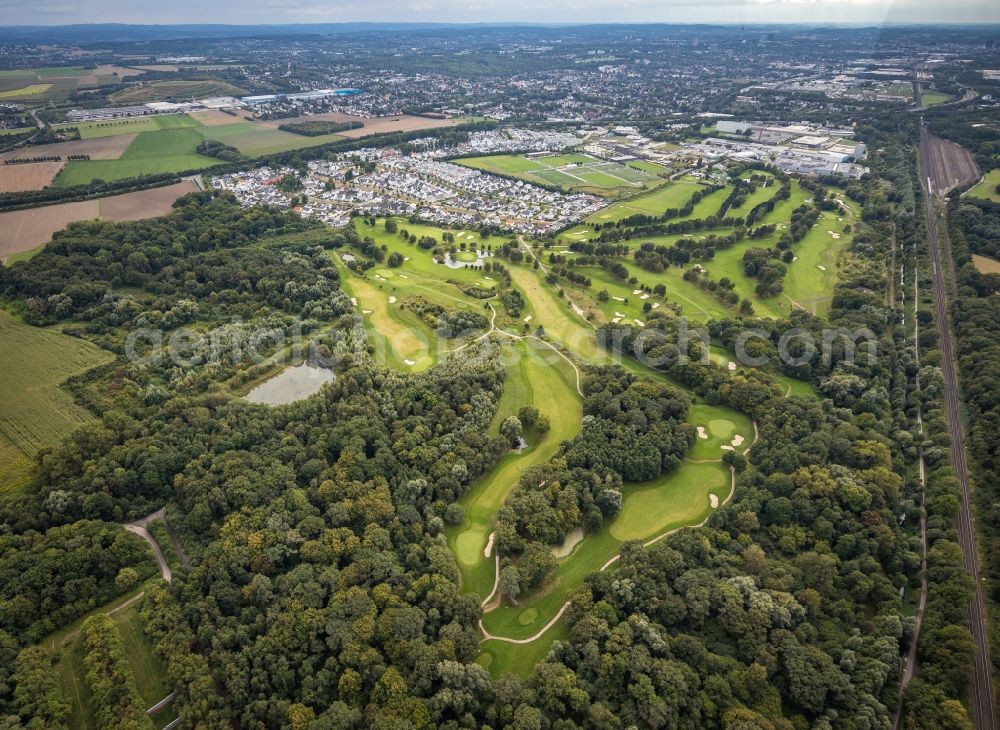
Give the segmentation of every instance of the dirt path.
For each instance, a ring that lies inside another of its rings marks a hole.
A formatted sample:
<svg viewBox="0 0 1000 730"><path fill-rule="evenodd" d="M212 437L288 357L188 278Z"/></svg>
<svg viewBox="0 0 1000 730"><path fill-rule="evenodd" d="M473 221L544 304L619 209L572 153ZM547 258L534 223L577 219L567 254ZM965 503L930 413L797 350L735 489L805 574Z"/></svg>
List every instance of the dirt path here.
<svg viewBox="0 0 1000 730"><path fill-rule="evenodd" d="M172 571L165 558L158 544L146 527L154 520L161 520L167 528L172 543L183 566L188 567L190 563L179 542L174 534L167 524L165 514L165 507L160 509L138 520L123 525L124 529L143 538L151 547L163 578L169 584L172 580Z"/></svg>

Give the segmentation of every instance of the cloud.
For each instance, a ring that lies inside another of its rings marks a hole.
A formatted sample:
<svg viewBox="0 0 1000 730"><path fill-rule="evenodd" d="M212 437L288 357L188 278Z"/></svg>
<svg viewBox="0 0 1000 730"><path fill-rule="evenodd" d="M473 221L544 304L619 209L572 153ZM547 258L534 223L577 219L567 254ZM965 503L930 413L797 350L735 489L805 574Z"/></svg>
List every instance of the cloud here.
<svg viewBox="0 0 1000 730"><path fill-rule="evenodd" d="M1000 4L993 0L956 0L946 3L909 0L569 0L541 4L534 0L415 0L362 2L358 0L216 0L175 0L167 4L159 0L97 0L24 3L20 0L0 0L0 16L5 24L32 24L121 22L151 24L194 23L272 24L322 22L525 22L564 23L639 22L727 23L829 23L834 22L879 23L890 17L895 22L1000 22Z"/></svg>

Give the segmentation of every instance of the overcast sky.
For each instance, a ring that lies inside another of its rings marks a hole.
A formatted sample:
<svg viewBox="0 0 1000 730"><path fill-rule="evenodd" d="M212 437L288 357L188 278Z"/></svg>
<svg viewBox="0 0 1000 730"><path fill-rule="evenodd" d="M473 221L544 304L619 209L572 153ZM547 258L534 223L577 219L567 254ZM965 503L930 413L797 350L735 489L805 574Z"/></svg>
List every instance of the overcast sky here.
<svg viewBox="0 0 1000 730"><path fill-rule="evenodd" d="M41 25L109 22L147 24L210 23L247 24L369 21L374 22L557 22L584 23L617 22L730 23L1000 23L1000 0L751 0L570 0L543 2L532 0L270 0L47 0L27 3L22 0L0 0L0 25Z"/></svg>

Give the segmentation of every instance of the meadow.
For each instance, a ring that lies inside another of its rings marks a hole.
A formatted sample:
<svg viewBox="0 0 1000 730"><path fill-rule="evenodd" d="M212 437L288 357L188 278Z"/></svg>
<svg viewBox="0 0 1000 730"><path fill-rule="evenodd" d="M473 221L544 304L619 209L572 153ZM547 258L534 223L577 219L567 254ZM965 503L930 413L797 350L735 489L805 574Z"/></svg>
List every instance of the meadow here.
<svg viewBox="0 0 1000 730"><path fill-rule="evenodd" d="M0 311L0 394L0 437L0 452L15 448L26 457L33 457L42 447L56 444L79 427L93 421L93 415L75 403L71 395L61 387L67 378L113 360L113 355L83 340L68 336L54 330L32 327L21 322L6 312ZM15 487L22 484L26 465L23 459L5 460L0 460L0 482Z"/></svg>

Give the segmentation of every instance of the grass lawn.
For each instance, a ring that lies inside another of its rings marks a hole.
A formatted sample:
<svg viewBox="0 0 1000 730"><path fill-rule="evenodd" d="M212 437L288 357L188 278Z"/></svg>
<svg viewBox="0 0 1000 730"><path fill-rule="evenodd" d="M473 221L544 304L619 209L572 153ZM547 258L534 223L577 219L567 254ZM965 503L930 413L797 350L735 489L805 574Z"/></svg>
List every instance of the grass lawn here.
<svg viewBox="0 0 1000 730"><path fill-rule="evenodd" d="M975 198L989 199L995 202L1000 202L1000 192L997 191L997 186L1000 185L1000 167L986 173L982 181L966 193L967 196Z"/></svg>
<svg viewBox="0 0 1000 730"><path fill-rule="evenodd" d="M555 640L567 640L569 636L569 629L561 620L540 638L528 644L516 644L494 640L483 641L480 645L480 654L475 661L490 671L494 679L504 672L510 672L522 678L528 678L537 664L546 658Z"/></svg>
<svg viewBox="0 0 1000 730"><path fill-rule="evenodd" d="M0 393L0 434L4 439L0 446L6 452L13 446L27 457L31 457L42 447L56 444L77 428L93 419L89 412L76 404L70 395L60 387L67 378L112 360L111 354L83 340L67 336L53 330L33 327L22 323L5 312L0 311ZM15 486L23 482L25 463L23 459L0 460L0 482Z"/></svg>
<svg viewBox="0 0 1000 730"><path fill-rule="evenodd" d="M935 91L922 91L921 96L921 100L924 106L927 107L933 106L953 100L953 96Z"/></svg>
<svg viewBox="0 0 1000 730"><path fill-rule="evenodd" d="M512 452L499 461L497 467L476 482L460 500L465 512L464 524L448 529L448 542L456 556L462 575L462 590L485 598L492 590L494 579L494 560L483 555L494 516L515 486L522 473L529 468L544 463L554 455L563 441L573 438L579 430L582 417L582 401L576 390L576 376L571 366L549 347L534 339L507 342L504 346L504 362L508 363L503 394L491 428L495 432L506 417L516 414L520 406L533 405L550 418L551 430L545 434L526 433L529 447L520 453Z"/></svg>
<svg viewBox="0 0 1000 730"><path fill-rule="evenodd" d="M140 132L118 160L70 161L56 178L56 183L61 186L85 185L95 179L109 181L138 176L206 168L221 163L217 159L198 154L195 149L204 140L198 129L190 128L178 128Z"/></svg>

